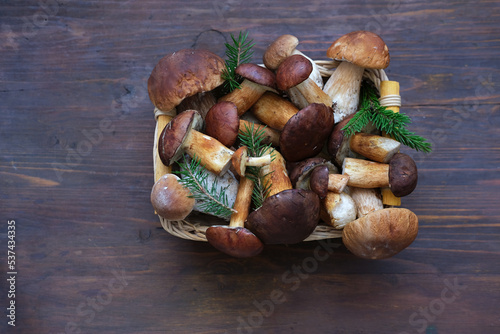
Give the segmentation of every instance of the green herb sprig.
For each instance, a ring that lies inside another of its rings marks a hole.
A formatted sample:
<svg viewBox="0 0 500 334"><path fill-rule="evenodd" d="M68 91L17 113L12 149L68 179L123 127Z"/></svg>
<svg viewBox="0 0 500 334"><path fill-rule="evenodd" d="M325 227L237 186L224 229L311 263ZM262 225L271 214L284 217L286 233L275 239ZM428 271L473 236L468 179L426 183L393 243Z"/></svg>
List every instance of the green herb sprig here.
<svg viewBox="0 0 500 334"><path fill-rule="evenodd" d="M208 171L202 166L200 164L201 159L194 157L188 163L185 158L183 163L179 161L180 171L173 171L181 177L179 182L189 189L191 192L191 197L195 199L201 211L205 213L220 217L227 218L233 213L236 212L228 203L226 192L228 186L218 190L218 183L216 178L209 184L207 179L208 175Z"/></svg>
<svg viewBox="0 0 500 334"><path fill-rule="evenodd" d="M271 155L271 159L274 160L273 149L270 144L267 145L262 142L265 136L265 127L255 130L255 126L252 122L252 126L245 125L244 129L241 130L238 135L241 145L247 146L249 156L255 157L259 157L261 156L270 149ZM261 207L269 192L271 185L269 181L265 182L260 172L262 167L247 166L246 171L246 176L254 182L254 186L252 196L252 202L255 208L256 209Z"/></svg>
<svg viewBox="0 0 500 334"><path fill-rule="evenodd" d="M241 78L235 72L236 68L241 64L248 63L253 55L252 47L256 44L251 40L247 41L248 37L248 32L240 32L237 39L232 33L231 36L232 44L225 43L227 60L225 62L226 67L222 73L222 77L225 81L224 86L227 91L230 92L240 87L240 82Z"/></svg>
<svg viewBox="0 0 500 334"><path fill-rule="evenodd" d="M361 132L366 125L371 121L376 127L404 145L416 150L428 153L432 151L432 145L424 138L415 134L414 132L410 132L406 127L411 121L410 117L403 113L395 113L385 107L380 105L379 100L374 87L368 83L363 82L361 89L360 103L360 107L358 111L355 115L343 128L345 135L349 136L357 132Z"/></svg>

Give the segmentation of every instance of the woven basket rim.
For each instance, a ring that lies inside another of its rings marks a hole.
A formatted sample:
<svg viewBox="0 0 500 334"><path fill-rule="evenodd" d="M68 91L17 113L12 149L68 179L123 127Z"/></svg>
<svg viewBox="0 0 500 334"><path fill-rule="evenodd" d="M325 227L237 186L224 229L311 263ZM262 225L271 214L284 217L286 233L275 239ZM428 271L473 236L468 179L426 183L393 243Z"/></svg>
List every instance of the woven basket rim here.
<svg viewBox="0 0 500 334"><path fill-rule="evenodd" d="M206 230L209 226L198 223L191 223L188 219L171 221L164 218L158 215L161 224L164 230L176 237L188 240L206 242L208 242L205 235ZM306 238L303 242L309 241L329 239L342 237L342 230L336 229L334 227L322 224L319 224L310 236ZM383 69L374 70L372 69L366 69L364 73L364 77L372 81L376 88L380 91L380 82L389 80ZM314 60L320 72L323 77L329 77L338 65L338 62L331 60ZM155 130L153 150L153 157L157 149L158 130L158 123L156 123ZM156 172L157 166L156 167L157 160L153 158L154 166L154 172Z"/></svg>

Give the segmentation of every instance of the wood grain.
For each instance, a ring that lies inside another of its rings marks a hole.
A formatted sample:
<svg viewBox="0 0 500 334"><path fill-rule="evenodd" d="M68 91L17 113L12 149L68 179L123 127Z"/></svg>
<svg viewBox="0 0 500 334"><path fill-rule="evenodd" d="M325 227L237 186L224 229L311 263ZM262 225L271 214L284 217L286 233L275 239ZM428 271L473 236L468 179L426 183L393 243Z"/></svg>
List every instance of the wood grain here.
<svg viewBox="0 0 500 334"><path fill-rule="evenodd" d="M17 220L17 259L16 329L8 328L5 315L0 323L0 332L41 333L495 333L500 332L500 218L499 198L500 135L499 2L395 1L239 1L49 1L45 10L41 1L5 1L0 12L0 192L2 272L6 272L7 219ZM219 253L205 243L186 241L169 236L161 227L148 200L153 179L152 149L154 132L153 108L147 95L146 82L155 64L163 55L184 48L208 48L222 56L230 33L247 30L256 43L254 61L259 63L266 46L282 33L295 34L301 42L299 49L315 59L325 59L326 48L344 33L365 28L381 35L390 48L391 63L387 71L389 78L400 82L403 104L401 111L413 117L412 130L430 139L435 147L431 155L405 151L414 157L420 171L416 192L403 199L403 205L420 216L419 237L407 250L386 261L357 260L337 241L268 247L256 259L236 260ZM7 307L6 280L1 279L1 307Z"/></svg>

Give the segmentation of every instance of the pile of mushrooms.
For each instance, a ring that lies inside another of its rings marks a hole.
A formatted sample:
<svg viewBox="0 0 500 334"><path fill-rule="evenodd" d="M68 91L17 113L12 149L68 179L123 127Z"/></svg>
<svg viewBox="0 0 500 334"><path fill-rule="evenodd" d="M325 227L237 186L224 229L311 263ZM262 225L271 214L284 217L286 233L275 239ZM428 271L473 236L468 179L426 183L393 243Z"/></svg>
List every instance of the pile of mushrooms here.
<svg viewBox="0 0 500 334"><path fill-rule="evenodd" d="M151 202L156 212L166 220L184 220L197 206L189 190L181 185L177 176L171 173L178 160L185 155L198 158L209 172L233 192L230 202L234 211L228 222L206 228L206 240L218 250L235 257L256 257L268 244L294 244L304 241L321 224L341 231L344 244L354 255L369 259L379 259L393 256L411 244L418 233L418 218L408 209L383 206L380 189L389 188L396 197L408 196L416 188L418 176L416 164L410 156L399 152L401 144L371 128L347 137L342 129L358 109L360 87L365 69L383 69L389 65L389 50L377 34L365 31L356 31L345 35L333 42L326 54L338 66L330 77L322 77L315 62L297 50L299 39L290 35L282 35L270 45L263 57L264 65L242 64L235 71L244 79L240 88L228 94L222 92L224 60L207 50L181 50L161 59L149 78L148 89L157 117L169 117L157 140L157 158L165 173L157 176L151 194ZM238 140L238 133L251 125L256 130L265 130L265 140L271 147L262 157L251 157ZM245 174L246 166L260 166L260 177L271 185L261 208L253 207L251 197L254 184Z"/></svg>

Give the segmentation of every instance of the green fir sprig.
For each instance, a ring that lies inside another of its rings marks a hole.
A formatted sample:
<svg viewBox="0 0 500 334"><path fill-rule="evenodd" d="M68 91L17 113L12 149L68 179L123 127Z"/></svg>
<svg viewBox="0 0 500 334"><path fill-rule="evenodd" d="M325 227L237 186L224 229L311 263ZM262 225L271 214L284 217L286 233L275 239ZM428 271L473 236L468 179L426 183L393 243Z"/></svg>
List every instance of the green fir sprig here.
<svg viewBox="0 0 500 334"><path fill-rule="evenodd" d="M348 123L341 129L345 131L345 135L349 136L357 132L362 132L365 127L371 122L377 128L404 145L416 150L428 153L432 151L432 146L426 139L411 132L406 127L411 121L410 117L403 113L396 113L380 105L378 96L374 87L367 82L363 82L361 89L360 103L360 107L358 111Z"/></svg>
<svg viewBox="0 0 500 334"><path fill-rule="evenodd" d="M220 217L229 218L232 213L236 212L228 203L226 191L229 186L219 189L217 178L209 183L207 178L208 176L208 172L200 163L201 159L194 157L188 163L184 157L184 162L179 162L180 170L174 172L182 178L178 181L191 191L191 197L195 199L201 211L205 213Z"/></svg>
<svg viewBox="0 0 500 334"><path fill-rule="evenodd" d="M257 130L256 131L254 122L251 126L245 125L244 129L241 130L238 135L241 145L246 146L248 150L248 155L254 157L259 157L261 156L270 149L271 155L271 160L274 160L274 156L272 153L274 150L271 146L271 144L264 144L263 140L265 136L265 126ZM246 171L246 176L254 182L254 186L252 196L252 202L255 209L261 207L269 192L271 184L268 180L266 181L263 180L264 175L261 175L261 167L247 166Z"/></svg>
<svg viewBox="0 0 500 334"><path fill-rule="evenodd" d="M249 62L253 54L252 47L256 44L251 40L247 41L248 37L248 32L240 32L237 39L232 33L231 36L232 44L225 43L227 60L225 62L226 67L222 73L222 77L225 81L224 86L227 91L230 92L240 87L241 78L235 72L236 68L241 64Z"/></svg>

